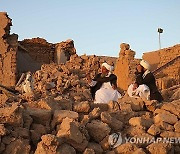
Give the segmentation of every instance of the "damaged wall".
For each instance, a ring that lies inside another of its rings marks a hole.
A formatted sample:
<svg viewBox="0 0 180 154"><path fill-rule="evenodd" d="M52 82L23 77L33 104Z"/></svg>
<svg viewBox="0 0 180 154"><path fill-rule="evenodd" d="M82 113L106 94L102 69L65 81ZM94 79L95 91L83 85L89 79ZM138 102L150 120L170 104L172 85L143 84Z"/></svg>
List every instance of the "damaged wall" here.
<svg viewBox="0 0 180 154"><path fill-rule="evenodd" d="M121 90L127 90L128 86L133 82L135 77L134 74L136 70L136 65L138 64L139 60L134 58L135 54L135 52L130 49L130 45L125 43L122 43L120 46L121 49L120 50L119 57L116 62L115 71L114 71L118 78L117 82L118 86Z"/></svg>
<svg viewBox="0 0 180 154"><path fill-rule="evenodd" d="M44 64L42 63L50 64L48 63L53 62L54 56L54 45L52 43L48 43L45 39L37 37L38 38L26 39L24 40L19 42L21 46L22 45L25 48L28 53L33 59L34 60L39 63Z"/></svg>
<svg viewBox="0 0 180 154"><path fill-rule="evenodd" d="M8 16L6 12L0 12L0 75L0 84L2 84L6 86L14 86L16 83L16 79L17 69L16 65L17 59L18 41L18 35L14 34L10 35L10 26L12 26L12 24L11 20Z"/></svg>
<svg viewBox="0 0 180 154"><path fill-rule="evenodd" d="M30 71L35 72L35 71L40 69L43 63L44 64L49 64L53 62L55 62L59 64L62 63L64 63L71 58L69 57L77 52L74 46L74 41L69 39L70 40L63 41L59 43L54 44L50 43L48 43L45 39L41 38L33 38L31 39L26 39L22 41L19 41L18 60L18 69L20 73L22 72L26 72L30 70Z"/></svg>
<svg viewBox="0 0 180 154"><path fill-rule="evenodd" d="M180 44L179 44L172 47L166 48L153 52L148 52L143 54L143 59L147 60L153 67L153 71L154 70L164 65L175 58L179 56L180 56ZM173 85L180 84L180 59L177 59L171 64L164 68L160 71L157 73L156 78L158 78L158 85L161 89L165 89L170 87Z"/></svg>
<svg viewBox="0 0 180 154"><path fill-rule="evenodd" d="M64 63L70 59L70 56L76 54L76 50L74 46L74 41L70 39L69 39L65 41L63 41L61 42L56 44L55 47L54 59L57 64Z"/></svg>
<svg viewBox="0 0 180 154"><path fill-rule="evenodd" d="M136 69L136 66L139 62L139 60L134 58L135 52L130 49L130 45L123 42L120 46L120 50L119 57L117 60L115 70L115 74L117 75L118 79L118 87L123 90L127 90L128 86L133 82L135 78L134 73ZM159 68L180 55L180 46L179 44L172 47L162 49L157 51L144 53L142 58L151 64L151 70L152 72ZM163 67L161 71L158 71L155 75L157 83L159 89L165 89L170 87L174 85L180 84L180 58L176 60L173 63L168 65L167 67Z"/></svg>

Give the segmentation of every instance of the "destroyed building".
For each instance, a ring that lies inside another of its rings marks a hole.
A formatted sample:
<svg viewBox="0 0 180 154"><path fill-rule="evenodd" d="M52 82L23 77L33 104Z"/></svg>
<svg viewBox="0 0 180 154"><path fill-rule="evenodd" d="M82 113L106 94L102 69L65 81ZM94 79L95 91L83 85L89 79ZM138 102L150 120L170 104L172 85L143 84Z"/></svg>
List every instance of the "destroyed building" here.
<svg viewBox="0 0 180 154"><path fill-rule="evenodd" d="M41 38L26 39L22 41L18 41L18 36L10 33L11 20L6 13L0 13L0 52L1 56L0 63L0 68L1 72L0 83L5 86L15 86L17 82L18 76L21 72L31 71L34 78L34 90L32 94L21 93L9 95L3 91L0 95L0 153L9 154L9 153L40 154L44 154L48 153L57 154L69 153L76 154L76 153L91 154L99 153L114 154L128 153L143 154L148 153L152 154L157 153L161 154L170 153L180 153L179 143L171 142L160 142L156 143L152 141L158 138L170 138L179 139L180 135L180 100L179 71L179 58L180 52L179 45L158 51L160 57L154 63L153 71L156 72L159 81L167 76L176 81L171 84L164 87L163 94L165 101L156 107L157 101L145 101L140 98L137 99L128 97L126 93L118 102L111 101L107 104L93 104L89 88L85 77L88 72L92 77L98 72L101 63L105 61L114 62L116 59L104 57L82 55L78 57L72 39L55 44L49 43L45 40ZM135 51L131 50L129 44L123 43L120 47L119 57L115 64L115 72L118 77L118 85L120 89L125 91L130 83L134 80L134 71L136 66L139 62L139 59L134 59ZM120 139L116 147L110 139L111 134L120 132ZM151 142L142 142L137 144L132 140L126 142L125 138L131 139L142 138L149 139ZM155 52L144 54L144 59L150 61ZM56 55L61 55L62 61L58 62Z"/></svg>

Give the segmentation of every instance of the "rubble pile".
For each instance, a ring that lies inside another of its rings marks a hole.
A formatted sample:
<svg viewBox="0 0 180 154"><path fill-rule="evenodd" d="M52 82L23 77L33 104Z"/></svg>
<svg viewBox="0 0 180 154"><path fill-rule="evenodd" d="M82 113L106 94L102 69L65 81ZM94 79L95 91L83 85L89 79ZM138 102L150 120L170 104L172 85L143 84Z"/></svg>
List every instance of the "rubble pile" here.
<svg viewBox="0 0 180 154"><path fill-rule="evenodd" d="M118 153L180 153L179 143L167 143L161 142L157 143L153 142L135 143L135 138L145 137L149 139L177 137L180 137L180 103L179 99L173 95L179 91L179 87L173 90L172 98L168 98L169 102L164 102L158 106L156 101L143 101L142 99L130 98L126 94L116 102L111 101L107 104L94 104L91 97L89 87L85 78L87 73L90 73L92 77L98 72L100 65L104 60L96 56L79 56L75 54L64 64L43 64L40 70L36 71L33 75L34 79L34 93L23 93L16 96L8 97L0 107L0 153L34 153L36 154L55 153L59 154L64 153L82 153L86 154L93 153L105 153L109 154ZM117 133L121 132L122 143L115 147L110 144L109 138L112 133ZM130 139L131 136L134 140Z"/></svg>
<svg viewBox="0 0 180 154"><path fill-rule="evenodd" d="M0 85L0 153L7 154L17 154L21 153L26 154L52 154L62 154L67 153L74 154L78 153L89 154L101 153L112 154L143 154L148 153L153 154L180 153L180 85L176 85L167 89L163 89L162 94L164 98L164 102L160 104L156 101L147 101L140 98L130 98L126 92L128 85L133 82L135 68L139 60L134 58L135 52L131 50L129 44L123 43L120 46L120 53L116 63L114 72L118 78L118 87L124 91L123 97L118 100L118 102L112 101L107 104L94 104L90 93L90 89L87 83L86 76L88 73L93 78L99 71L101 64L105 61L110 64L114 64L114 58L110 57L86 56L87 55L77 56L73 40L68 40L55 44L48 43L45 39L37 38L24 40L19 42L16 34L10 35L11 20L6 13L0 13L0 72L1 70ZM169 72L179 79L179 75L175 71L179 69L179 61L173 64L174 71ZM22 83L16 80L18 73L23 73L27 77ZM33 69L37 64L40 69L34 69L34 71L26 67L32 63ZM27 69L31 72L24 73L22 65ZM173 51L179 53L179 49ZM9 86L15 86L14 90ZM23 57L22 64L19 62Z"/></svg>

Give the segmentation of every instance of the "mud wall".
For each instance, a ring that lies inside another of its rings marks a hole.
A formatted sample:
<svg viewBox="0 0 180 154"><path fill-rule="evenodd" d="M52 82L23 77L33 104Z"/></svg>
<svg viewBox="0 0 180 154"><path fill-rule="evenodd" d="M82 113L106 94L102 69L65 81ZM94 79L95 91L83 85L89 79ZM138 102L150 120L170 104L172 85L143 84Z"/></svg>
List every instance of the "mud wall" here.
<svg viewBox="0 0 180 154"><path fill-rule="evenodd" d="M178 44L172 47L166 48L153 52L144 53L143 58L144 59L148 61L153 67L153 71L154 70L164 65L175 58L179 56L180 56L180 44ZM165 89L177 84L180 84L180 58L179 58L176 60L171 64L164 68L156 74L157 82L158 80L158 85L161 89Z"/></svg>
<svg viewBox="0 0 180 154"><path fill-rule="evenodd" d="M116 66L114 71L118 78L118 87L123 90L127 90L128 86L135 80L135 76L134 75L136 67L140 60L134 58L135 52L130 49L130 45L123 42L120 46L120 50L119 57L116 62ZM179 44L172 47L166 48L156 51L144 53L142 59L146 60L147 61L151 64L151 70L152 72L159 68L180 55L180 44ZM161 71L159 71L155 74L154 74L156 78L158 88L161 89L165 89L170 87L174 85L180 84L180 58L172 62L169 66L168 64L167 67L163 67Z"/></svg>
<svg viewBox="0 0 180 154"><path fill-rule="evenodd" d="M139 60L134 58L136 52L130 49L130 45L125 43L122 43L120 46L119 58L117 59L115 68L114 72L117 76L118 78L117 83L119 88L124 91L125 90L127 90L128 86L133 82L135 78L134 74L136 70L136 66L139 62Z"/></svg>
<svg viewBox="0 0 180 154"><path fill-rule="evenodd" d="M24 40L19 42L22 46L32 58L34 60L39 63L44 63L48 64L53 61L54 57L54 45L50 43L48 43L45 39L37 37L38 38L26 39Z"/></svg>
<svg viewBox="0 0 180 154"><path fill-rule="evenodd" d="M2 84L6 86L13 86L16 84L16 80L17 68L16 66L17 60L18 40L18 35L14 34L10 35L10 26L12 26L12 24L11 20L8 16L6 12L0 12L0 75L0 84Z"/></svg>

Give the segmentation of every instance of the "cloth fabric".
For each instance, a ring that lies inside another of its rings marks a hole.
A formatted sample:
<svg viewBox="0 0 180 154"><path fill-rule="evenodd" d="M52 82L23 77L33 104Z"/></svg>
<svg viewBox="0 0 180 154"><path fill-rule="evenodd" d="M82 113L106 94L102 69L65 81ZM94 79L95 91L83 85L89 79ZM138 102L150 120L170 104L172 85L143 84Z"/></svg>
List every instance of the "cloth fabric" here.
<svg viewBox="0 0 180 154"><path fill-rule="evenodd" d="M107 83L103 83L100 89L96 91L95 95L95 99L94 103L103 103L107 104L108 102L112 100L114 101L118 101L119 100L117 99L122 97L120 93L116 90L113 89L110 83L111 82L105 82Z"/></svg>
<svg viewBox="0 0 180 154"><path fill-rule="evenodd" d="M94 86L97 84L97 81L92 80L90 84L89 82L89 86L93 87Z"/></svg>
<svg viewBox="0 0 180 154"><path fill-rule="evenodd" d="M24 82L22 83L22 87L25 93L33 93L34 88L33 83L34 81L32 76L31 73L28 72L26 76L26 78Z"/></svg>
<svg viewBox="0 0 180 154"><path fill-rule="evenodd" d="M147 61L143 60L140 62L140 65L144 67L145 69L150 70L150 65Z"/></svg>
<svg viewBox="0 0 180 154"><path fill-rule="evenodd" d="M90 89L91 93L93 99L95 99L95 95L96 91L100 89L103 83L108 82L110 82L110 84L115 86L116 88L117 86L117 76L113 74L109 73L107 76L103 76L102 73L98 73L100 74L97 74L90 84L88 85L90 85Z"/></svg>
<svg viewBox="0 0 180 154"><path fill-rule="evenodd" d="M102 66L103 66L108 70L111 72L113 71L114 67L110 65L107 63L103 63Z"/></svg>
<svg viewBox="0 0 180 154"><path fill-rule="evenodd" d="M150 90L148 86L144 84L137 86L139 87L134 90L133 89L133 84L131 84L128 88L127 92L130 97L140 97L144 99L149 100L150 98Z"/></svg>
<svg viewBox="0 0 180 154"><path fill-rule="evenodd" d="M149 72L145 74L147 75L142 75L145 73L141 72L136 72L136 82L139 86L140 85L144 84L148 86L150 90L150 100L156 100L160 102L162 102L163 98L159 91L158 90L156 84L155 78L153 74L149 71L147 71Z"/></svg>
<svg viewBox="0 0 180 154"><path fill-rule="evenodd" d="M107 103L112 100L115 101L117 101L119 97L120 98L122 97L120 93L116 90L113 89L112 86L117 87L117 79L116 75L112 74L109 71L109 74L107 76L103 77L101 73L97 74L96 76L89 85L92 87L90 87L91 89L91 93L94 100L94 103Z"/></svg>
<svg viewBox="0 0 180 154"><path fill-rule="evenodd" d="M146 78L146 75L150 73L149 69L148 71L147 69L142 76L144 80L145 76Z"/></svg>

